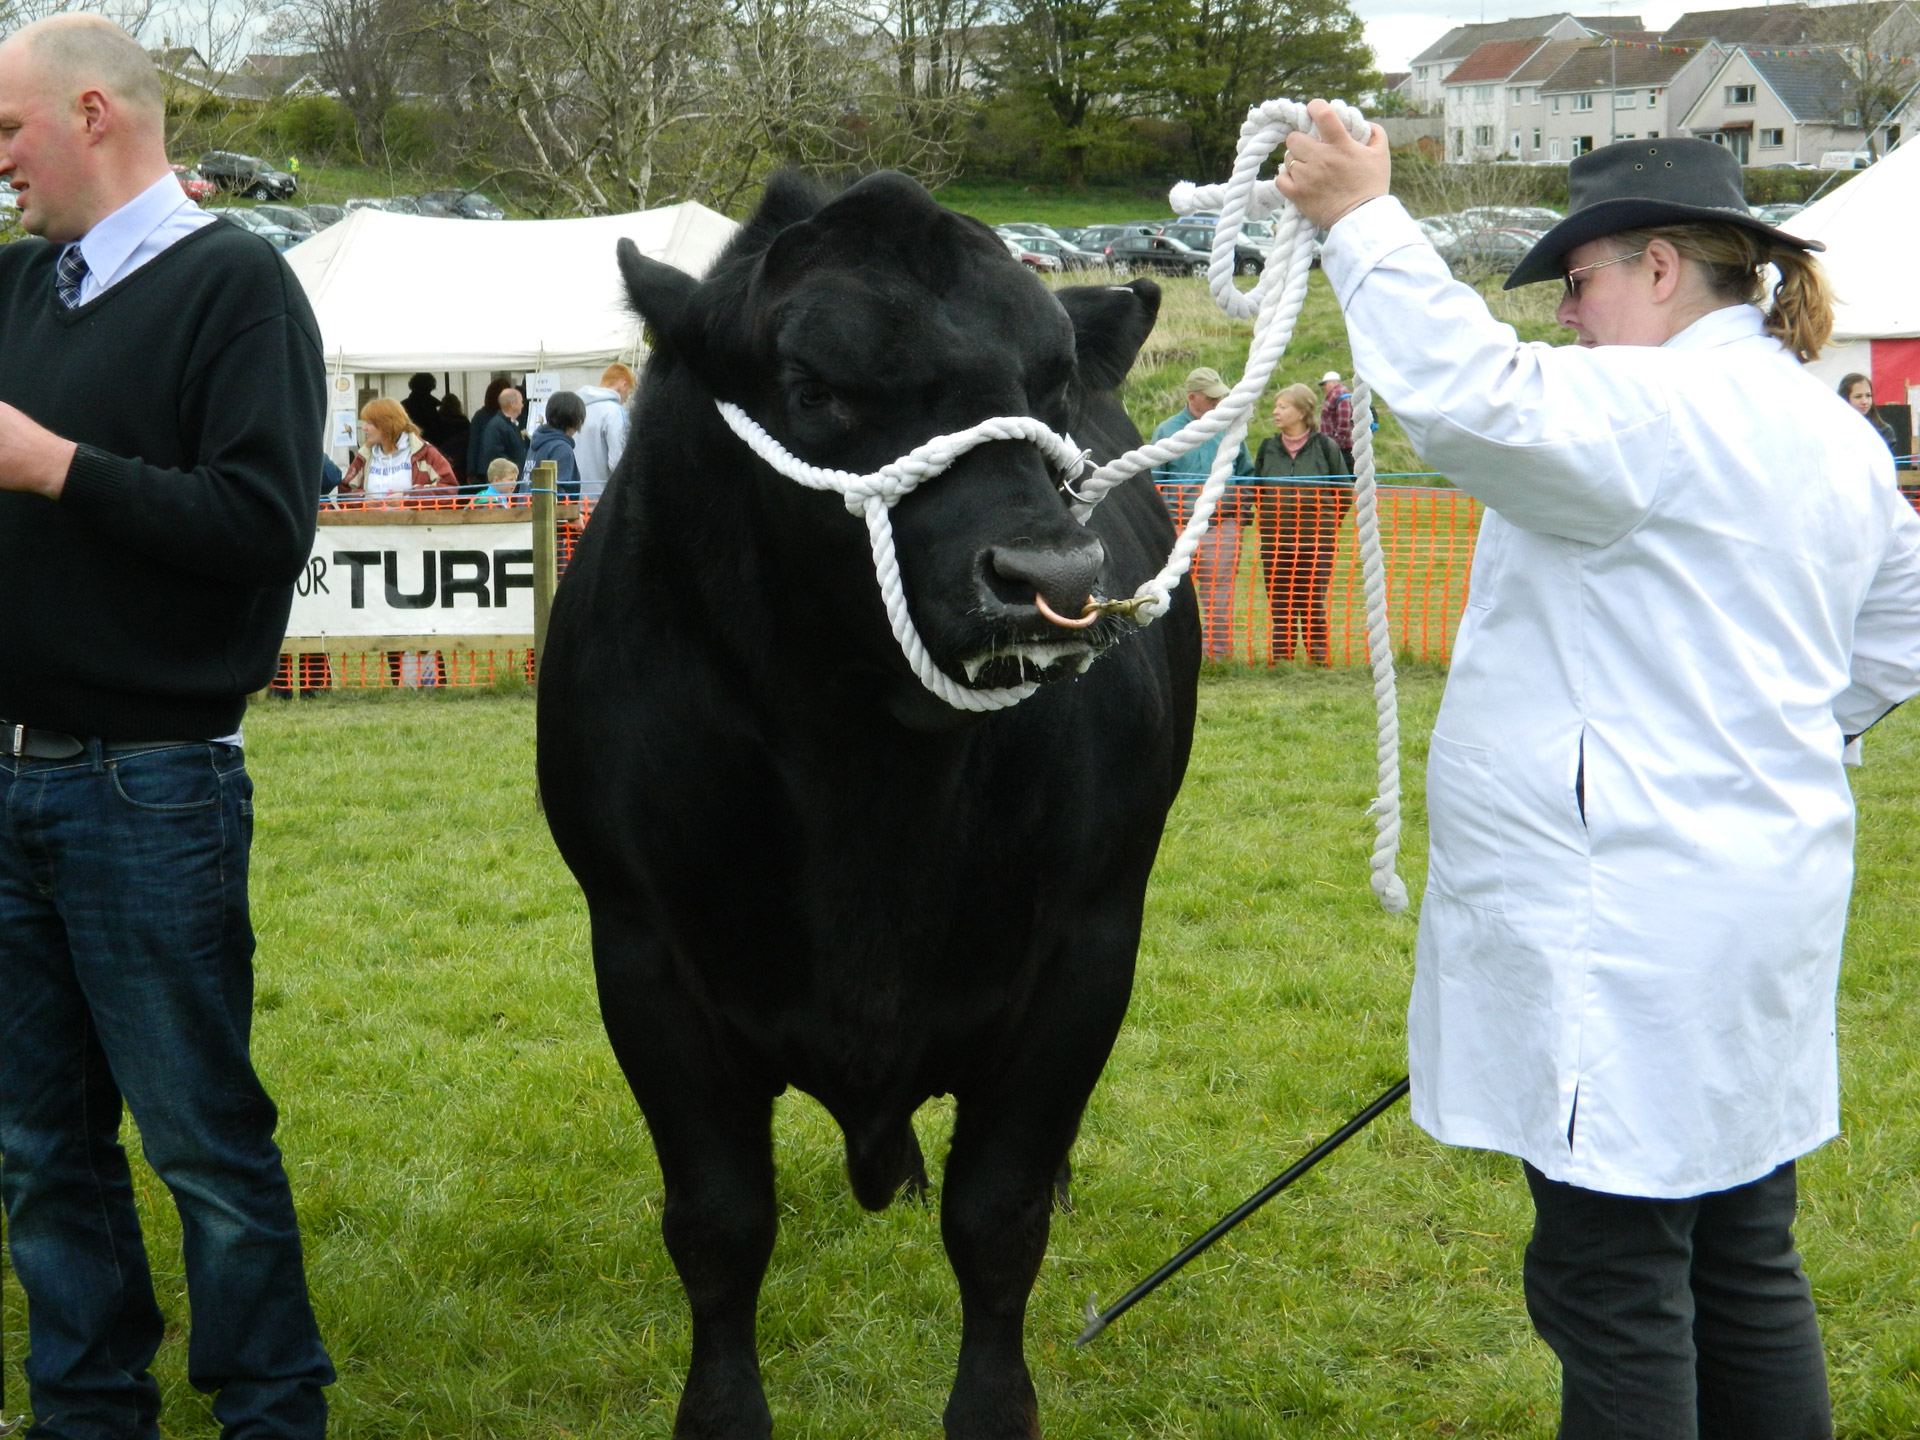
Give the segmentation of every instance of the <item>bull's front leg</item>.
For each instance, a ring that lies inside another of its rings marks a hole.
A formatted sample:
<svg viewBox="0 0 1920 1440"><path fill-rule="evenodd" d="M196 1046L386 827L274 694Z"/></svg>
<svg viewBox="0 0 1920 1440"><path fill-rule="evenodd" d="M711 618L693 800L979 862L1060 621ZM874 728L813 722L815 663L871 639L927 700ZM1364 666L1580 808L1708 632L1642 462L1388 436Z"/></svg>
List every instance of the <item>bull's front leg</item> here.
<svg viewBox="0 0 1920 1440"><path fill-rule="evenodd" d="M947 1440L1032 1440L1040 1434L1036 1395L1023 1353L1025 1310L1045 1252L1054 1200L1085 1105L1113 1044L1130 991L1138 912L1137 902L1105 926L1092 921L1083 928L1075 955L1060 957L1027 1015L1021 1038L1004 1051L1013 1061L981 1087L956 1088L957 1116L941 1196L942 1233L962 1300L962 1335L955 1382L943 1419Z"/></svg>
<svg viewBox="0 0 1920 1440"><path fill-rule="evenodd" d="M718 1047L703 1017L657 959L657 943L641 931L607 923L596 914L593 939L603 1018L615 1053L643 1110L661 1167L664 1185L663 1237L688 1298L692 1323L692 1355L674 1423L673 1440L767 1440L773 1428L758 1365L755 1328L758 1293L775 1243L777 1223L771 1141L772 1096Z"/></svg>

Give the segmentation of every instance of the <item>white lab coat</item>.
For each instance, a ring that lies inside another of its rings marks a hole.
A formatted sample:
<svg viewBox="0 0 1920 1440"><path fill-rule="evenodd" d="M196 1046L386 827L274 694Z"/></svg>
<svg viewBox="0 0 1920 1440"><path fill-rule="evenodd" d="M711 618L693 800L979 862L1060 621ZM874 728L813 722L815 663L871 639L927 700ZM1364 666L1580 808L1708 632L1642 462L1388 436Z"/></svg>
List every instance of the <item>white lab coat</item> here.
<svg viewBox="0 0 1920 1440"><path fill-rule="evenodd" d="M1852 874L1853 806L1842 768L1843 742L1920 689L1920 518L1898 494L1885 443L1764 331L1760 311L1744 304L1711 313L1659 348L1522 345L1446 267L1395 200L1365 204L1334 227L1322 260L1347 317L1357 369L1390 404L1424 460L1488 506L1428 767L1430 862L1408 1024L1414 1118L1440 1141L1517 1154L1555 1180L1614 1193L1674 1199L1749 1183L1838 1133L1835 989Z"/></svg>

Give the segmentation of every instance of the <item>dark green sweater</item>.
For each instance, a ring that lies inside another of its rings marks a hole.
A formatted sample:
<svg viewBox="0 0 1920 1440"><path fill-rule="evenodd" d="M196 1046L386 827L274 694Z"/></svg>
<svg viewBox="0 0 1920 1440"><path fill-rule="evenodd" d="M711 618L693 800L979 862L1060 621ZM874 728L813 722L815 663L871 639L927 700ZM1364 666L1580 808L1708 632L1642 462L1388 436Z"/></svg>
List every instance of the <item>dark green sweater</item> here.
<svg viewBox="0 0 1920 1440"><path fill-rule="evenodd" d="M58 247L34 238L0 246L0 398L79 447L59 500L0 490L0 720L119 740L210 739L237 729L248 693L268 684L315 531L322 455L324 376L317 325L297 280L267 241L223 221L200 228L77 310L58 304L52 278Z"/></svg>

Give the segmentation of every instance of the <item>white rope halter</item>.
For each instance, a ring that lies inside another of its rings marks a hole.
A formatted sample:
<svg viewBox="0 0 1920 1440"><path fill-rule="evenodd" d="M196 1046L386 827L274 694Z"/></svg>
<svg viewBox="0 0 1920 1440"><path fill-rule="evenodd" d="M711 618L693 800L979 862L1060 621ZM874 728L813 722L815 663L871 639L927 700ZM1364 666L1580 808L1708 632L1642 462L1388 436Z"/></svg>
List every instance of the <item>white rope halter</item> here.
<svg viewBox="0 0 1920 1440"><path fill-rule="evenodd" d="M1079 478L1086 457L1072 441L1033 417L999 417L933 440L866 475L816 467L791 454L739 407L717 400L718 411L735 434L775 471L810 488L835 491L867 525L875 569L892 632L914 672L928 690L955 708L981 713L1010 707L1034 693L1038 682L981 690L958 683L933 661L909 614L892 532L890 508L920 485L949 469L965 453L988 441L1020 440L1039 447L1067 478L1073 514L1082 524L1114 485L1221 437L1210 472L1163 568L1136 590L1135 622L1144 626L1167 612L1173 590L1188 570L1226 487L1252 414L1292 336L1309 287L1313 226L1258 170L1289 133L1314 129L1304 103L1272 99L1250 110L1241 131L1233 176L1224 186L1175 185L1169 200L1176 213L1218 212L1207 280L1216 302L1229 317L1254 319L1254 336L1244 375L1217 407L1165 439L1136 448ZM1369 389L1356 377L1353 395L1356 517L1366 595L1368 647L1375 680L1379 790L1372 807L1376 825L1371 884L1386 910L1398 914L1409 900L1394 868L1400 829L1396 700L1373 464ZM1277 212L1276 239L1260 281L1244 294L1234 286L1235 245L1244 223ZM1333 101L1336 116L1353 137L1366 144L1372 129L1358 108Z"/></svg>

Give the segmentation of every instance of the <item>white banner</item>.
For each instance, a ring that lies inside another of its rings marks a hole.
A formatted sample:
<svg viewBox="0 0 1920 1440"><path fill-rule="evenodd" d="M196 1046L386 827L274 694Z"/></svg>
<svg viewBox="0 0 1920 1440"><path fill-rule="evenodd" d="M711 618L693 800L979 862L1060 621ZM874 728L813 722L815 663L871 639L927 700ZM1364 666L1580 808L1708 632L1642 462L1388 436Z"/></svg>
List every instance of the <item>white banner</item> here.
<svg viewBox="0 0 1920 1440"><path fill-rule="evenodd" d="M287 634L298 638L439 635L533 635L532 522L522 521L482 524L365 526L320 524L307 569L298 581Z"/></svg>

